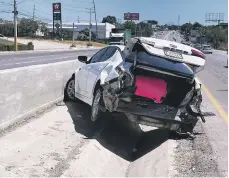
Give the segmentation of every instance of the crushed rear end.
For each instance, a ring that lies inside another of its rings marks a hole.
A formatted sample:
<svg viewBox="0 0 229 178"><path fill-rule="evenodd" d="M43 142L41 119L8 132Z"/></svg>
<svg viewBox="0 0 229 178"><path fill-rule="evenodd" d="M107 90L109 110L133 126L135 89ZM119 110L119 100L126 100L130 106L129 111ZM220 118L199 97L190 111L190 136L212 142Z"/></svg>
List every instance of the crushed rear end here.
<svg viewBox="0 0 229 178"><path fill-rule="evenodd" d="M147 50L147 45L153 47L152 49L156 48L153 44L145 43L138 39L134 39L133 43L126 46L127 51L124 51L124 58L126 59L113 70L111 70L102 85L103 89L103 94L104 108L105 109L115 113L115 111L125 113L129 120L136 123L161 128L169 128L167 129L183 132L191 132L198 121L198 117L204 119L200 107L202 101L201 86L199 82L195 77L195 73L200 66L196 64L188 64L179 59L174 56L166 56L157 55L149 52L149 47ZM204 57L200 52L199 56L195 56L199 54L197 53L191 55L203 59ZM171 51L168 47L164 47L163 52ZM176 54L183 54L184 52L173 53ZM205 63L201 63L202 67ZM197 63L197 59L194 63Z"/></svg>

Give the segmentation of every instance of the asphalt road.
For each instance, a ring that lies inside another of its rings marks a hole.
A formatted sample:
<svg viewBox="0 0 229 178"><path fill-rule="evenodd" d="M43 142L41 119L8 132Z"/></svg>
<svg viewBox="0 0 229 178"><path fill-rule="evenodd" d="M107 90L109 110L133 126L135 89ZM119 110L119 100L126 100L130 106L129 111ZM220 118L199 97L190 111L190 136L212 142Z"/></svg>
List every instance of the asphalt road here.
<svg viewBox="0 0 229 178"><path fill-rule="evenodd" d="M1 53L0 56L0 70L9 69L20 67L28 66L32 65L45 64L57 62L72 60L76 60L77 59L79 55L83 55L92 56L99 49L92 49L94 50L89 49L91 50L69 50L65 51L41 52L36 51L32 52L28 52L10 53Z"/></svg>

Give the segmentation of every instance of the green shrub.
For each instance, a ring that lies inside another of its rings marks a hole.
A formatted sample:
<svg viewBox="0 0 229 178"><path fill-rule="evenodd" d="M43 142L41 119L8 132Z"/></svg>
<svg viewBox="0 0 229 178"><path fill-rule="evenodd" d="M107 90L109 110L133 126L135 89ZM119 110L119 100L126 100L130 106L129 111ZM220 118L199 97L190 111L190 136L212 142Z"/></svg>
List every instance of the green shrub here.
<svg viewBox="0 0 229 178"><path fill-rule="evenodd" d="M87 46L92 46L92 43L88 42L90 43L87 43Z"/></svg>
<svg viewBox="0 0 229 178"><path fill-rule="evenodd" d="M69 47L77 47L75 46L77 45L73 44Z"/></svg>
<svg viewBox="0 0 229 178"><path fill-rule="evenodd" d="M14 51L15 49L14 44L0 44L0 51ZM23 44L18 44L18 49L19 51L30 50L34 50L34 45L32 44L25 45Z"/></svg>

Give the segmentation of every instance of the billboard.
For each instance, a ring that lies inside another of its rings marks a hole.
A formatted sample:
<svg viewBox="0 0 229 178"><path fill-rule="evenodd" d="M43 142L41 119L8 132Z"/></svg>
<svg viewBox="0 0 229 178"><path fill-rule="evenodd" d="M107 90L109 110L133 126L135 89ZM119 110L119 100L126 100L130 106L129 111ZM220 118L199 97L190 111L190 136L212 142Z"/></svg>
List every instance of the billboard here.
<svg viewBox="0 0 229 178"><path fill-rule="evenodd" d="M127 12L129 13L124 13L124 20L139 20L139 13L131 13Z"/></svg>

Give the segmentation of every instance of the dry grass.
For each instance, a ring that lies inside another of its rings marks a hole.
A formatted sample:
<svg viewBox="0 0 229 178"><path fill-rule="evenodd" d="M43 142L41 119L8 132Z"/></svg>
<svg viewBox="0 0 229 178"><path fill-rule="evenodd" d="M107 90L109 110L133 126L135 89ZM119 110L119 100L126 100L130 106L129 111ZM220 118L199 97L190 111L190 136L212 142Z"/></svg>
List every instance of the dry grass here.
<svg viewBox="0 0 229 178"><path fill-rule="evenodd" d="M88 46L86 45L90 43L87 41L75 41L73 44L77 46ZM92 46L99 47L104 47L105 45L106 44L94 42L91 42ZM73 42L69 43L72 44L72 43Z"/></svg>
<svg viewBox="0 0 229 178"><path fill-rule="evenodd" d="M71 45L73 44L76 46L88 46L86 45L90 42L88 41L74 41L74 43L72 41L68 40L61 41L55 40L38 39L34 38L34 39L26 37L21 37L18 39L22 38L20 39L34 40L45 41L50 42L54 42L63 44L67 44ZM99 47L104 47L105 45L106 44L95 42L91 42L92 46Z"/></svg>

